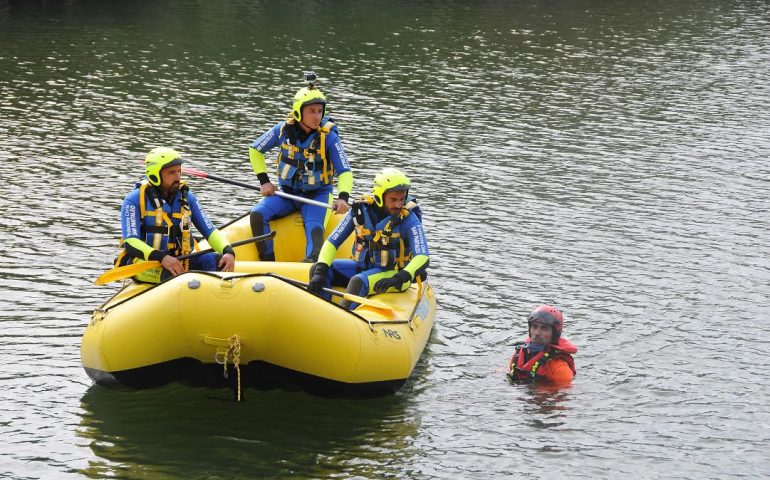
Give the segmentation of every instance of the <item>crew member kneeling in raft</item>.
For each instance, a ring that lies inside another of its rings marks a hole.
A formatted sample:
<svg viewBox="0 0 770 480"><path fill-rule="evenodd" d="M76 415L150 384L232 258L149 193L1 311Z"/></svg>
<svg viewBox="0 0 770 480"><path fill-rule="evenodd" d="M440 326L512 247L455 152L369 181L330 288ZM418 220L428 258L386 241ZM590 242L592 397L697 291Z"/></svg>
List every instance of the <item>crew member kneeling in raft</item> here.
<svg viewBox="0 0 770 480"><path fill-rule="evenodd" d="M338 286L347 286L346 292L365 297L374 293L399 292L405 291L418 278L424 281L429 261L429 251L421 220L421 211L415 199L409 195L410 181L405 174L395 168L386 168L375 176L372 194L355 203L323 245L317 263L311 267L308 290L318 295L331 284ZM355 230L355 241L352 260L334 259L338 248ZM343 299L339 305L352 310L360 304Z"/></svg>
<svg viewBox="0 0 770 480"><path fill-rule="evenodd" d="M122 205L121 212L123 250L115 262L116 267L140 261L156 260L161 262L161 267L148 270L134 276L135 280L147 283L158 283L188 270L221 271L233 271L235 258L233 249L223 234L216 228L199 206L197 199L181 179L181 165L184 161L176 151L170 148L160 147L150 151L145 160L145 172L148 180L136 184L135 189L127 195ZM210 253L179 261L175 256L189 254L194 246L194 239L190 232L191 223L206 237L212 248L221 254Z"/></svg>
<svg viewBox="0 0 770 480"><path fill-rule="evenodd" d="M565 384L570 382L576 373L575 367L572 355L577 352L577 348L566 339L561 337L564 322L562 313L555 307L547 305L540 305L528 316L528 327L529 337L524 341L515 344L515 351L510 361L508 377L511 381L518 383L530 383L542 381L549 383Z"/></svg>

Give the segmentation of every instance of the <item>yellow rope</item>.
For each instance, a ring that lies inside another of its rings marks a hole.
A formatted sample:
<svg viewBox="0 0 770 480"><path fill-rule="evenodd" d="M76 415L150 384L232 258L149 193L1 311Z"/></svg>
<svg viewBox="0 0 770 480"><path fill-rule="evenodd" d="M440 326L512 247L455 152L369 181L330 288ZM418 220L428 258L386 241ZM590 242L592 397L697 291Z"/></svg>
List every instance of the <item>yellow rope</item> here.
<svg viewBox="0 0 770 480"><path fill-rule="evenodd" d="M226 351L224 357L223 367L224 371L224 377L228 378L227 369L227 361L232 355L232 361L237 373L237 401L241 401L241 388L240 359L241 346L240 339L237 335L234 335L229 338L229 343Z"/></svg>

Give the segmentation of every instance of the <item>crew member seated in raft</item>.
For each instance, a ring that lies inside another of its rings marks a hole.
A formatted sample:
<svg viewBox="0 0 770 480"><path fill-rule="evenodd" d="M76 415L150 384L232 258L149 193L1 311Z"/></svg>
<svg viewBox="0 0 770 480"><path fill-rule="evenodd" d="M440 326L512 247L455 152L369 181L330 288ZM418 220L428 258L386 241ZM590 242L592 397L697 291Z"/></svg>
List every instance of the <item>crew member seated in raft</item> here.
<svg viewBox="0 0 770 480"><path fill-rule="evenodd" d="M509 364L508 378L515 383L532 383L541 381L546 383L563 384L570 383L576 373L572 354L577 353L577 348L565 338L561 337L564 322L562 313L555 307L547 305L540 305L528 316L528 327L529 337L525 341L516 343L514 353Z"/></svg>
<svg viewBox="0 0 770 480"><path fill-rule="evenodd" d="M424 279L429 262L428 245L421 221L421 211L415 199L409 195L410 181L405 174L395 168L386 168L376 175L371 194L354 203L349 211L323 245L317 263L311 268L308 290L318 295L331 284L338 286L347 286L347 292L360 296L367 296L374 293L399 292L406 290L417 278ZM335 259L337 248L355 231L355 241L352 260ZM357 307L358 303L343 300L340 305L351 310Z"/></svg>
<svg viewBox="0 0 770 480"><path fill-rule="evenodd" d="M330 203L337 214L344 214L349 210L348 201L353 184L353 175L335 123L326 113L327 98L312 82L316 80L315 72L306 72L305 77L310 83L295 94L291 111L286 120L279 123L255 140L249 150L250 163L260 182L260 191L264 198L250 212L250 223L253 235L258 236L269 233L269 222L299 210L303 219L306 238L306 262L316 262L323 242L329 211L321 206L307 204L275 195L276 190L324 203ZM278 187L269 181L264 154L273 147L280 147L277 159ZM256 244L261 261L274 261L275 257L272 240ZM338 182L339 197L332 202L334 176Z"/></svg>
<svg viewBox="0 0 770 480"><path fill-rule="evenodd" d="M225 237L213 224L201 208L196 197L181 178L181 165L184 161L176 151L170 148L161 147L150 150L145 160L146 180L136 184L135 189L126 196L121 207L122 237L121 242L124 249L116 260L115 267L141 261L154 260L161 262L162 267L151 269L134 276L135 280L148 283L158 283L188 270L221 271L233 271L235 258L233 249ZM191 223L205 237L217 253L208 253L182 261L177 260L175 256L189 254L195 246L190 230Z"/></svg>

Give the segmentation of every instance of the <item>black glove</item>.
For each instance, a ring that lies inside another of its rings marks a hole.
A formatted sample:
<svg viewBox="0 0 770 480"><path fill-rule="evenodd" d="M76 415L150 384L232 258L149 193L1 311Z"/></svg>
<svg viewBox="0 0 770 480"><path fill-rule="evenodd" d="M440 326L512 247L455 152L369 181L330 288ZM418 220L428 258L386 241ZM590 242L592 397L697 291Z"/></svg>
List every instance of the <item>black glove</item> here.
<svg viewBox="0 0 770 480"><path fill-rule="evenodd" d="M403 270L396 272L396 274L389 278L385 278L378 281L375 285L374 289L376 293L383 293L392 287L400 289L405 282L411 281L411 277L409 273Z"/></svg>
<svg viewBox="0 0 770 480"><path fill-rule="evenodd" d="M307 290L312 293L316 295L320 295L327 282L327 274L329 266L323 263L319 262L313 266L313 274L308 284Z"/></svg>

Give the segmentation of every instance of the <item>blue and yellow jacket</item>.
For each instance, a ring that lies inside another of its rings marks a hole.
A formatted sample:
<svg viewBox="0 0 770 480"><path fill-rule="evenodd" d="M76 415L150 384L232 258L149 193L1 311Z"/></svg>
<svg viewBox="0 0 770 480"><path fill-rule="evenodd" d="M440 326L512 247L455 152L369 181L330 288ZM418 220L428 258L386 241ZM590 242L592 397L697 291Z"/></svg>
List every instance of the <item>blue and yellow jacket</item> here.
<svg viewBox="0 0 770 480"><path fill-rule="evenodd" d="M136 188L126 196L121 207L122 241L124 251L115 264L126 264L124 256L144 260L161 260L166 253L176 256L191 252L195 246L194 238L190 234L191 223L209 242L218 253L222 253L229 244L224 235L219 231L201 208L195 195L189 191L189 187L182 181L178 191L169 199L164 199L161 190L145 182L136 183Z"/></svg>
<svg viewBox="0 0 770 480"><path fill-rule="evenodd" d="M277 124L254 141L250 149L250 160L253 169L262 184L269 182L264 154L275 147L280 147L276 162L279 184L282 189L298 193L313 192L325 188L331 189L334 177L337 177L340 198L348 200L353 182L352 172L338 133L337 127L329 117L324 117L318 130L307 134L291 119Z"/></svg>
<svg viewBox="0 0 770 480"><path fill-rule="evenodd" d="M356 237L352 253L353 259L361 263L364 269L378 268L382 270L403 270L409 273L412 280L425 271L429 262L429 249L421 221L421 211L415 199L410 196L399 214L391 216L384 210L376 206L370 197L365 197L362 201L356 202L324 244L319 255L319 261L330 266L339 247L354 231Z"/></svg>

